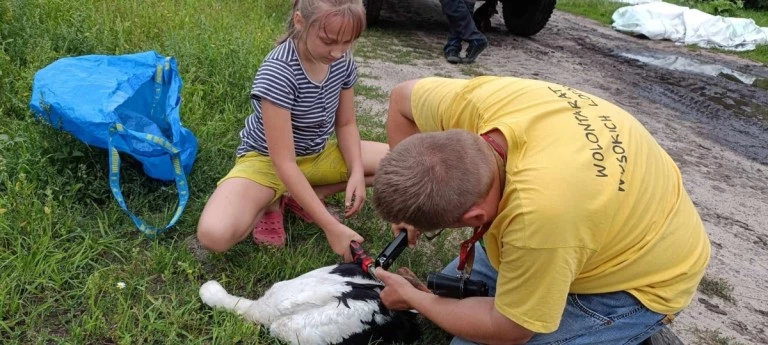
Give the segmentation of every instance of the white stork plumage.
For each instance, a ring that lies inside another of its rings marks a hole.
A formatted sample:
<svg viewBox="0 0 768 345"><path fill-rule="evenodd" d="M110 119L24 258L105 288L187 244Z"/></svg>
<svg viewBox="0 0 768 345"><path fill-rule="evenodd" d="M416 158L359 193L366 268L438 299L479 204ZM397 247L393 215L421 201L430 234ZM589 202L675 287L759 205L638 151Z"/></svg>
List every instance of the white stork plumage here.
<svg viewBox="0 0 768 345"><path fill-rule="evenodd" d="M380 341L376 344L415 342L421 336L414 313L387 310L380 301L379 292L383 286L363 272L359 264L339 264L320 268L293 279L276 283L260 298L252 300L230 295L217 281L208 281L200 287L200 296L203 302L211 307L222 308L235 312L248 320L268 327L272 336L294 345L361 344Z"/></svg>

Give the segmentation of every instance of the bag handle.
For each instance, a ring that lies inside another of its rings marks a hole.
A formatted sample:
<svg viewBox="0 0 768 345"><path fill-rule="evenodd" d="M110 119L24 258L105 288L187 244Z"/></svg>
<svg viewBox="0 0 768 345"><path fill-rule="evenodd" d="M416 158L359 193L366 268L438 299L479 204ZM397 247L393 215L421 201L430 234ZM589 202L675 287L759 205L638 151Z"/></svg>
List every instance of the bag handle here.
<svg viewBox="0 0 768 345"><path fill-rule="evenodd" d="M172 145L169 141L161 137L146 133L141 133L125 128L122 124L118 123L110 127L109 146L110 186L113 194L118 203L121 207L130 217L138 229L146 236L150 238L162 233L174 225L179 219L188 201L189 195L189 191L185 174L182 168L180 156L180 150ZM175 176L175 181L179 198L177 209L173 217L165 227L159 228L148 225L143 221L128 210L120 186L120 167L121 163L119 152L113 145L113 135L129 136L137 140L160 147L171 155Z"/></svg>

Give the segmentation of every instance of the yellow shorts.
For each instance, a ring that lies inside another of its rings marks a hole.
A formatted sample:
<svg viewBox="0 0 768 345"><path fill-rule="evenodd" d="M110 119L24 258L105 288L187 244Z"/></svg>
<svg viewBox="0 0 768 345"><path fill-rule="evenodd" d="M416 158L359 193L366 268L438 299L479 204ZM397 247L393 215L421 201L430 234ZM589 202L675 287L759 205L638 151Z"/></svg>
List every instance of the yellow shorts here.
<svg viewBox="0 0 768 345"><path fill-rule="evenodd" d="M313 155L297 157L297 165L312 186L329 185L348 181L348 169L336 141L329 141L323 151ZM250 152L237 158L234 166L227 175L220 180L218 184L230 178L245 178L267 187L275 191L275 197L272 201L276 200L287 191L283 182L278 178L270 157L254 152Z"/></svg>

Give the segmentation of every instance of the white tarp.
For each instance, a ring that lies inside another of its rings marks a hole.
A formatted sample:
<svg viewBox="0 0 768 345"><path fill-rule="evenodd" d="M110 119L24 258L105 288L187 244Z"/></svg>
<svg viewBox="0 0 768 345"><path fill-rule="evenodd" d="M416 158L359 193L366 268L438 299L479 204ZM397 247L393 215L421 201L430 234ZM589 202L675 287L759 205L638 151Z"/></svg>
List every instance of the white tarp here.
<svg viewBox="0 0 768 345"><path fill-rule="evenodd" d="M640 5L622 7L615 11L612 17L613 21L613 28L622 32L638 35L644 35L651 39L664 39L671 40L679 44L694 44L707 48L718 48L726 50L742 51L753 50L758 44L768 44L768 27L760 27L751 19L714 16L701 11L663 2L654 2Z"/></svg>

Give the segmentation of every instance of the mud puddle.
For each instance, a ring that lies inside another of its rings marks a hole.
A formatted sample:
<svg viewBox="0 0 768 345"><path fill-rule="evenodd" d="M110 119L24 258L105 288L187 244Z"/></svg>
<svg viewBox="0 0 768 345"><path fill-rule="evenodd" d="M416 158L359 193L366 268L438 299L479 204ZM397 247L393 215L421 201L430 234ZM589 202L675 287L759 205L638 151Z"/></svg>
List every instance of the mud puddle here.
<svg viewBox="0 0 768 345"><path fill-rule="evenodd" d="M618 52L616 55L634 60L650 65L662 68L683 72L707 76L718 77L768 90L768 78L764 78L746 73L741 72L719 64L713 64L694 59L673 55L663 55L642 53Z"/></svg>

